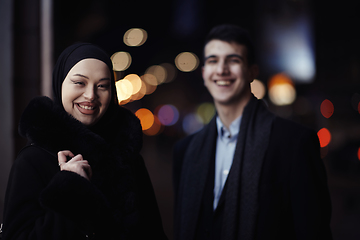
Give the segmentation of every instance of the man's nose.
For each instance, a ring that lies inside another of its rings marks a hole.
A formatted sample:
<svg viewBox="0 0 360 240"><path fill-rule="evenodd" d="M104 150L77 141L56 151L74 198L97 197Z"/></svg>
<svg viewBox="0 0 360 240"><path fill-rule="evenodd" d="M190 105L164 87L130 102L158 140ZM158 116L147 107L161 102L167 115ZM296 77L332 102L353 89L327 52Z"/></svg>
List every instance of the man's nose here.
<svg viewBox="0 0 360 240"><path fill-rule="evenodd" d="M229 73L229 69L227 63L224 61L219 61L217 67L216 72L217 70L217 74L221 75L225 75Z"/></svg>

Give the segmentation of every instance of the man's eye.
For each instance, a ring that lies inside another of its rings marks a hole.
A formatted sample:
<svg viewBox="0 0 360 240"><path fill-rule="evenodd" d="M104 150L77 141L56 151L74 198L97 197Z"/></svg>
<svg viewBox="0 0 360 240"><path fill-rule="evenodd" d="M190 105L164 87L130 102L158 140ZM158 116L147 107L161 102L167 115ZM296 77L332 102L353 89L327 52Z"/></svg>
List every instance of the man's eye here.
<svg viewBox="0 0 360 240"><path fill-rule="evenodd" d="M208 65L209 64L212 64L217 63L217 60L215 59L211 59L207 60Z"/></svg>
<svg viewBox="0 0 360 240"><path fill-rule="evenodd" d="M236 58L233 58L229 60L229 62L234 63L240 63L240 59Z"/></svg>

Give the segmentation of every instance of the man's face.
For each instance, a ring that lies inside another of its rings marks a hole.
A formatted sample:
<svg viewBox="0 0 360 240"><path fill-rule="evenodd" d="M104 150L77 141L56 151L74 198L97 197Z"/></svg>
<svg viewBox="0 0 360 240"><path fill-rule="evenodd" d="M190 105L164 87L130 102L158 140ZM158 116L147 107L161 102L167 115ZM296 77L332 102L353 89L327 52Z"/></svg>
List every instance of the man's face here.
<svg viewBox="0 0 360 240"><path fill-rule="evenodd" d="M230 43L219 40L212 40L207 43L204 50L205 58L205 63L202 71L202 75L204 80L204 84L207 88L212 96L216 105L220 104L223 105L227 105L236 104L243 99L249 96L251 92L250 89L250 84L257 75L257 66L255 65L249 66L247 59L247 51L246 46L235 43Z"/></svg>

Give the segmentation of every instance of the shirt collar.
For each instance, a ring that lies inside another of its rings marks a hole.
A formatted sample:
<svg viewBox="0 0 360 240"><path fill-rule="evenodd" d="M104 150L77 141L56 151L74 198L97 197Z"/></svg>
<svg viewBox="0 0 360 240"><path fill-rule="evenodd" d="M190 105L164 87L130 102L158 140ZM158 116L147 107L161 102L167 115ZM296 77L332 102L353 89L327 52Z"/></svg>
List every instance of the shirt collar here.
<svg viewBox="0 0 360 240"><path fill-rule="evenodd" d="M229 129L226 128L222 122L219 116L217 116L216 120L218 133L221 137L225 136L230 137L234 137L238 135L240 128L240 124L242 117L242 115L241 115L231 123Z"/></svg>

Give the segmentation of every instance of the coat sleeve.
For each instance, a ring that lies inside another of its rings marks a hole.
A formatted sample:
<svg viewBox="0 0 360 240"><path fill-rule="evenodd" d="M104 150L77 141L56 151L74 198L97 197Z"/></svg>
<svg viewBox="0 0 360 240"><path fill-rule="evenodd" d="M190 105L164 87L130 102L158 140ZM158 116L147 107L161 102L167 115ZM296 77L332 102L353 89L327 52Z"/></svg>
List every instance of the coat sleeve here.
<svg viewBox="0 0 360 240"><path fill-rule="evenodd" d="M332 239L330 228L331 206L329 192L327 185L327 181L326 172L320 154L320 150L319 141L315 132L309 131L304 131L298 142L299 146L294 146L293 157L294 161L292 163L290 176L290 188L291 206L293 214L294 228L298 240L299 239Z"/></svg>
<svg viewBox="0 0 360 240"><path fill-rule="evenodd" d="M98 223L101 221L109 223L110 217L106 202L101 193L96 189L85 179L75 173L63 171L61 173L58 168L49 167L50 162L54 166L54 158L50 154L35 147L26 147L19 155L12 168L8 184L4 208L4 226L3 239L85 239L87 235L101 231L104 225Z"/></svg>

